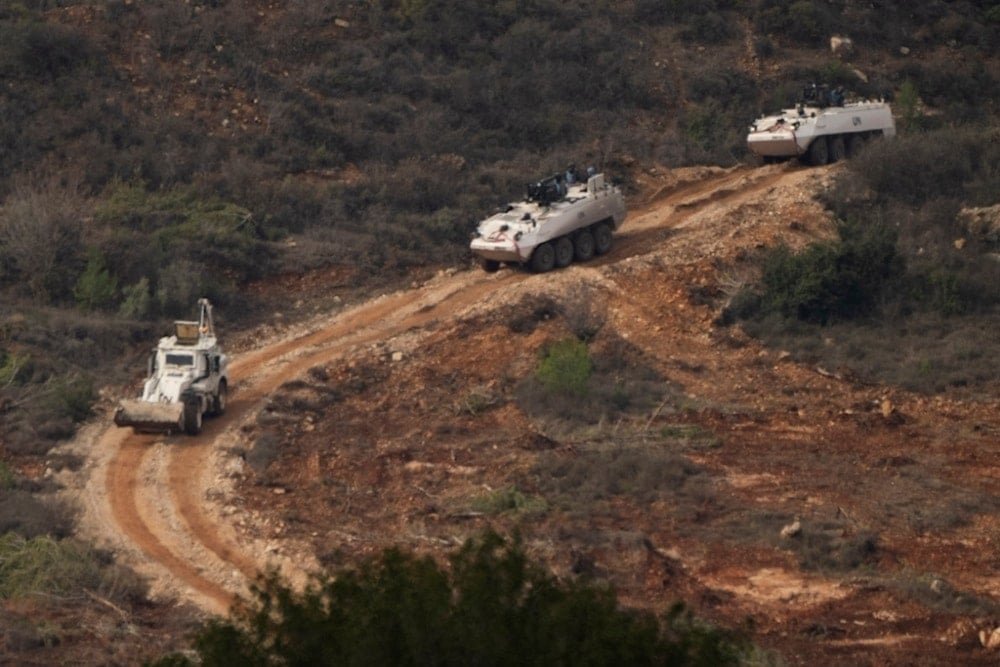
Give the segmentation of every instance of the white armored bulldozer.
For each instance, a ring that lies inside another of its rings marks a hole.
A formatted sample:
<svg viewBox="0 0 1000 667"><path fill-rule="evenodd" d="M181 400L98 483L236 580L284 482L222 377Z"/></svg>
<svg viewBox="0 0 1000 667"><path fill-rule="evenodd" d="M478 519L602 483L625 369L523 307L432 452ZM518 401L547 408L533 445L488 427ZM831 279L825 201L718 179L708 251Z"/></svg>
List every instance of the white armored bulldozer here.
<svg viewBox="0 0 1000 667"><path fill-rule="evenodd" d="M226 408L228 383L228 360L217 341L212 315L212 306L206 298L198 301L200 312L199 321L175 321L173 335L162 337L149 359L147 377L140 400L122 400L115 412L114 421L119 427L131 426L135 431L167 433L183 431L192 435L200 433L204 414L222 414Z"/></svg>
<svg viewBox="0 0 1000 667"><path fill-rule="evenodd" d="M838 161L853 154L867 141L875 137L894 137L895 126L889 105L882 101L867 101L846 102L841 88L831 90L826 86L813 85L805 88L801 102L794 108L787 109L758 118L750 126L747 141L748 149L762 157L765 163L797 158L804 163L816 166Z"/></svg>
<svg viewBox="0 0 1000 667"><path fill-rule="evenodd" d="M602 173L590 173L586 179L579 178L572 167L568 171L528 185L526 199L508 204L505 210L479 223L470 245L472 253L479 258L485 271L496 271L502 263L527 264L533 271L542 272L564 267L575 261L585 261L610 251L612 244L612 232L621 226L626 216L624 197L619 187L609 184Z"/></svg>

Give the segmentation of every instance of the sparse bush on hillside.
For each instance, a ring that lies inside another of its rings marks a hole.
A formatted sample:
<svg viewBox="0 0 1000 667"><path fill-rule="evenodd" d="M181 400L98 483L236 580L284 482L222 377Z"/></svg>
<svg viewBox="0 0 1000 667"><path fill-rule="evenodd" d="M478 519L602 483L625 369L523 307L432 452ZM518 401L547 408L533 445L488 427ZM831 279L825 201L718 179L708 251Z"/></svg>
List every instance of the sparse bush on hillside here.
<svg viewBox="0 0 1000 667"><path fill-rule="evenodd" d="M0 268L0 281L21 283L27 286L32 297L43 305L69 302L78 274L78 266L82 268L83 255L79 247L83 221L87 214L88 205L75 184L65 184L54 179L35 185L20 184L0 207Z"/></svg>
<svg viewBox="0 0 1000 667"><path fill-rule="evenodd" d="M13 532L0 536L0 599L17 599L32 596L57 596L63 598L74 598L89 591L112 601L134 603L144 599L147 587L136 574L112 563L107 555L96 551L82 543L71 539L58 540L45 536L26 538Z"/></svg>
<svg viewBox="0 0 1000 667"><path fill-rule="evenodd" d="M618 497L624 497L640 505L662 504L680 516L706 512L714 494L710 477L699 467L681 455L669 450L663 441L655 441L597 448L591 447L568 456L563 452L550 452L541 457L532 471L531 479L548 504L574 515L600 515Z"/></svg>
<svg viewBox="0 0 1000 667"><path fill-rule="evenodd" d="M537 371L537 377L544 387L554 393L582 396L587 393L587 385L591 374L592 364L586 343L576 338L571 338L553 342L544 352Z"/></svg>
<svg viewBox="0 0 1000 667"><path fill-rule="evenodd" d="M10 540L15 535L24 539L32 539L42 536L49 536L55 538L65 538L73 532L73 516L69 507L48 497L32 493L28 488L4 489L0 497L0 535L6 535ZM3 580L0 576L0 588L3 588Z"/></svg>
<svg viewBox="0 0 1000 667"><path fill-rule="evenodd" d="M13 33L20 38L13 41L13 47L19 51L18 60L27 75L44 78L55 79L87 65L97 55L86 37L76 30L66 26L40 22L31 24L19 34Z"/></svg>
<svg viewBox="0 0 1000 667"><path fill-rule="evenodd" d="M823 45L829 35L839 32L840 27L833 9L826 3L822 3L811 0L770 0L761 3L755 14L755 26L759 32L774 37L788 38L799 44L813 47Z"/></svg>

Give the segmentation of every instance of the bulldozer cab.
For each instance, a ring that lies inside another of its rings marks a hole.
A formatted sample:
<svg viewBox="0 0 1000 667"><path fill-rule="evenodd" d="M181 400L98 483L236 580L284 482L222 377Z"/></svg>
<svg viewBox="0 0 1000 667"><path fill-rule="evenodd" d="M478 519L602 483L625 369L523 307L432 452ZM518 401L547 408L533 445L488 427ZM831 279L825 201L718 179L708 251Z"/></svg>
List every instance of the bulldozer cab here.
<svg viewBox="0 0 1000 667"><path fill-rule="evenodd" d="M176 342L181 345L197 345L203 336L215 336L214 323L212 317L212 307L207 299L203 298L199 300L200 313L198 321L175 321L174 325Z"/></svg>
<svg viewBox="0 0 1000 667"><path fill-rule="evenodd" d="M175 321L175 334L178 344L187 345L192 345L197 344L200 335L198 322L182 321Z"/></svg>

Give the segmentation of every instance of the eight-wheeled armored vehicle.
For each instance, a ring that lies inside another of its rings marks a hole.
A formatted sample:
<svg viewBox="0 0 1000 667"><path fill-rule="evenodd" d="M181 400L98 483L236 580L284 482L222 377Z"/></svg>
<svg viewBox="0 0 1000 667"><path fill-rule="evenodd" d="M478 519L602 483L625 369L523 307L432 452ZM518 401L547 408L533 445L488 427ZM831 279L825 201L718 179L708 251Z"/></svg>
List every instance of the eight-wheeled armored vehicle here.
<svg viewBox="0 0 1000 667"><path fill-rule="evenodd" d="M206 298L199 299L200 314L198 321L175 321L173 335L162 337L149 358L148 373L140 400L122 400L114 412L114 422L121 427L131 426L135 431L168 433L181 431L194 435L200 433L204 414L222 414L226 407L228 387L228 361L217 340L212 315L212 306Z"/></svg>
<svg viewBox="0 0 1000 667"><path fill-rule="evenodd" d="M479 258L485 271L496 271L502 263L527 265L537 273L567 266L574 261L587 261L594 256L607 253L612 248L612 232L621 226L626 216L625 201L620 188L608 182L603 173L590 173L588 177L577 180L575 172L550 177L527 186L527 194L524 200L508 204L505 210L480 222L473 236L470 246L472 253Z"/></svg>
<svg viewBox="0 0 1000 667"><path fill-rule="evenodd" d="M748 149L762 157L766 163L796 158L809 165L821 165L840 160L851 155L865 142L875 137L894 137L895 126L889 105L883 101L867 101L845 102L842 90L812 85L803 90L802 101L795 107L760 117L751 124L747 140Z"/></svg>

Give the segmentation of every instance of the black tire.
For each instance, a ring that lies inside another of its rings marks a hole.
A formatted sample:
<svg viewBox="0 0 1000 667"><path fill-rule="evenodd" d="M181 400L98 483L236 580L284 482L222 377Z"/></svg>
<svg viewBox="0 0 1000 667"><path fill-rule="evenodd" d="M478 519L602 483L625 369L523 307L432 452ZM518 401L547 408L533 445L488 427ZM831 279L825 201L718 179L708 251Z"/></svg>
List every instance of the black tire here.
<svg viewBox="0 0 1000 667"><path fill-rule="evenodd" d="M228 395L228 388L225 380L221 380L219 383L217 392L213 404L213 415L218 416L224 414L227 405Z"/></svg>
<svg viewBox="0 0 1000 667"><path fill-rule="evenodd" d="M847 157L853 157L863 148L865 141L863 135L857 134L851 134L846 137L845 144L845 149Z"/></svg>
<svg viewBox="0 0 1000 667"><path fill-rule="evenodd" d="M805 157L807 163L813 166L821 166L827 164L829 155L827 142L825 137L816 137L812 142L807 150Z"/></svg>
<svg viewBox="0 0 1000 667"><path fill-rule="evenodd" d="M555 266L559 268L565 267L572 263L575 251L573 243L570 238L564 236L557 239L554 246L555 256Z"/></svg>
<svg viewBox="0 0 1000 667"><path fill-rule="evenodd" d="M594 256L595 248L595 241L593 235L589 229L582 229L576 235L574 239L574 248L576 260L581 262L590 260Z"/></svg>
<svg viewBox="0 0 1000 667"><path fill-rule="evenodd" d="M844 137L840 135L829 138L828 142L829 154L829 162L832 163L845 159L846 155L846 149Z"/></svg>
<svg viewBox="0 0 1000 667"><path fill-rule="evenodd" d="M493 273L499 270L501 264L498 260L484 259L481 261L481 265L484 271L488 273Z"/></svg>
<svg viewBox="0 0 1000 667"><path fill-rule="evenodd" d="M606 254L611 250L613 241L612 230L611 226L607 223L600 223L594 227L593 235L594 239L595 251L596 255L602 255Z"/></svg>
<svg viewBox="0 0 1000 667"><path fill-rule="evenodd" d="M202 413L200 407L199 401L196 399L185 402L184 407L183 417L184 425L184 431L190 435L199 435L202 425Z"/></svg>
<svg viewBox="0 0 1000 667"><path fill-rule="evenodd" d="M555 252L553 246L547 242L536 247L531 257L530 264L531 269L538 273L544 273L552 270L555 265Z"/></svg>

